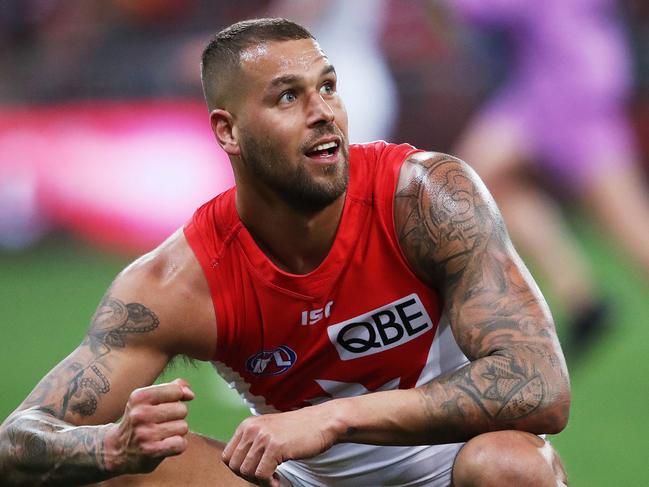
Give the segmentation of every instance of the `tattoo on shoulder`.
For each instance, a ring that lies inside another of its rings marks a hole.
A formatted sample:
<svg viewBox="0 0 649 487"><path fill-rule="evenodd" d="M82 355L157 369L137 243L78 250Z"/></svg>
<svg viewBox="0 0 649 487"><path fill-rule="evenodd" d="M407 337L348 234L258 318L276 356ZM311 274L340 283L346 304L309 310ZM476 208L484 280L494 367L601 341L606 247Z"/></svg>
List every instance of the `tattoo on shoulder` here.
<svg viewBox="0 0 649 487"><path fill-rule="evenodd" d="M462 275L481 247L485 247L490 238L503 236L504 228L500 223L494 220L488 204L476 184L460 161L450 156L441 154L428 158L412 158L404 163L413 167L417 175L395 195L395 219L398 223L397 234L400 242L416 271L430 282L451 287Z"/></svg>
<svg viewBox="0 0 649 487"><path fill-rule="evenodd" d="M70 361L65 363L65 373L42 382L26 401L26 406L34 406L62 420L69 411L84 417L92 416L96 411L101 397L111 390L107 367L102 359L109 355L115 348L125 348L128 344L128 335L150 333L159 326L159 319L150 309L139 303L125 303L107 294L102 300L92 319L91 326L81 346L89 349L90 359L84 362ZM65 390L62 400L51 402L59 390Z"/></svg>

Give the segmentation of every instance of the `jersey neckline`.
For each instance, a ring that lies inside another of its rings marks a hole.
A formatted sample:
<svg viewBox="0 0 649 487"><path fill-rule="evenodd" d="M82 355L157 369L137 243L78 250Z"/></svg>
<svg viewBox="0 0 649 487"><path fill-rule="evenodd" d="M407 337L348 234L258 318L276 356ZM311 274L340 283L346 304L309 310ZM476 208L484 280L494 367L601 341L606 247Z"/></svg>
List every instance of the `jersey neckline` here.
<svg viewBox="0 0 649 487"><path fill-rule="evenodd" d="M310 298L314 299L332 284L350 260L350 249L355 243L367 219L363 217L361 208L368 207L355 194L358 185L354 167L355 151L350 145L349 166L349 180L339 224L331 247L322 262L313 270L305 274L297 274L282 270L263 252L241 220L237 211L235 202L236 194L236 188L230 201L229 210L238 230L235 241L241 247L252 272L257 275L269 285L291 294L298 294L302 298ZM359 225L353 223L358 221Z"/></svg>

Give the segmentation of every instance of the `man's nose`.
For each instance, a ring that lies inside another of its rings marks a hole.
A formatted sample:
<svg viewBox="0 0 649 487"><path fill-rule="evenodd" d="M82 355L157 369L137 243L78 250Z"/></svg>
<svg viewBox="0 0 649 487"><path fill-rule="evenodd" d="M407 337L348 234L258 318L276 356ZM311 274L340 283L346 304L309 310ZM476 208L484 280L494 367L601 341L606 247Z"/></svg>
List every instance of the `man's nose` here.
<svg viewBox="0 0 649 487"><path fill-rule="evenodd" d="M307 120L308 125L311 126L332 122L335 118L334 112L332 108L318 92L311 95L309 100Z"/></svg>

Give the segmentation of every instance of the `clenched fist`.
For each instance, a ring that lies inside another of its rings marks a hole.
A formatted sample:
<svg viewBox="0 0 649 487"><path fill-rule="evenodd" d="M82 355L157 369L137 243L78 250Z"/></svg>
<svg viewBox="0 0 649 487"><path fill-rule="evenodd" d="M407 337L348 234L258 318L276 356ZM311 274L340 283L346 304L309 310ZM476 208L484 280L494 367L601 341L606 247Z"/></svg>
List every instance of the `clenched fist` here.
<svg viewBox="0 0 649 487"><path fill-rule="evenodd" d="M182 379L177 379L170 383L155 385L134 390L131 394L126 405L124 414L120 422L109 428L104 439L105 461L109 471L121 474L134 474L151 472L167 457L182 454L188 445L185 436L189 430L185 417L189 414L185 402L193 399L194 395L187 382Z"/></svg>

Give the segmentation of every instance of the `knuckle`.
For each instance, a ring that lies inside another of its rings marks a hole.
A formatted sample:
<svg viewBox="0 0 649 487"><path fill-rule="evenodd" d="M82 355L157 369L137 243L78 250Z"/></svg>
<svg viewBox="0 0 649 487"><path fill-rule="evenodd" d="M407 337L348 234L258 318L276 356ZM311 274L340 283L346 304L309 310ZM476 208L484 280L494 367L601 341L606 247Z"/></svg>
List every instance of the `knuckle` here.
<svg viewBox="0 0 649 487"><path fill-rule="evenodd" d="M144 416L140 409L133 408L130 412L130 420L134 425L138 425L143 423L144 419Z"/></svg>
<svg viewBox="0 0 649 487"><path fill-rule="evenodd" d="M263 465L259 465L256 470L255 469L254 476L258 479L267 481L270 480L271 475Z"/></svg>
<svg viewBox="0 0 649 487"><path fill-rule="evenodd" d="M180 440L180 450L181 452L186 450L188 446L188 441L185 437L181 437Z"/></svg>
<svg viewBox="0 0 649 487"><path fill-rule="evenodd" d="M240 472L240 465L241 467L239 460L234 457L230 459L230 461L228 463L228 467L235 472Z"/></svg>
<svg viewBox="0 0 649 487"><path fill-rule="evenodd" d="M169 397L174 399L175 400L176 400L182 397L183 393L182 386L178 384L172 383L168 385Z"/></svg>
<svg viewBox="0 0 649 487"><path fill-rule="evenodd" d="M130 418L131 422L135 425L146 424L149 420L150 412L149 408L144 407L140 406L138 407L134 407L130 412Z"/></svg>
<svg viewBox="0 0 649 487"><path fill-rule="evenodd" d="M148 400L149 394L146 388L138 388L133 391L130 395L129 402L133 404L140 404Z"/></svg>
<svg viewBox="0 0 649 487"><path fill-rule="evenodd" d="M150 432L148 429L144 428L136 428L133 432L133 438L137 444L145 444L150 438Z"/></svg>
<svg viewBox="0 0 649 487"><path fill-rule="evenodd" d="M187 440L183 437L175 436L169 445L168 453L174 455L183 453L187 447Z"/></svg>
<svg viewBox="0 0 649 487"><path fill-rule="evenodd" d="M255 427L255 419L257 418L250 417L245 419L240 423L240 427L247 429L251 429Z"/></svg>
<svg viewBox="0 0 649 487"><path fill-rule="evenodd" d="M158 450L157 446L151 443L146 442L140 445L140 452L145 456L151 456L155 455L158 451Z"/></svg>
<svg viewBox="0 0 649 487"><path fill-rule="evenodd" d="M187 406L185 403L177 402L170 406L169 414L175 419L183 420L187 416L189 411Z"/></svg>
<svg viewBox="0 0 649 487"><path fill-rule="evenodd" d="M179 405L180 413L183 418L186 417L189 411L188 406L184 403L178 403Z"/></svg>
<svg viewBox="0 0 649 487"><path fill-rule="evenodd" d="M235 454L238 456L243 456L247 453L249 445L245 445L243 442L239 444L235 450Z"/></svg>
<svg viewBox="0 0 649 487"><path fill-rule="evenodd" d="M239 471L240 473L247 476L254 476L255 472L253 466L248 463L245 462L240 466Z"/></svg>

